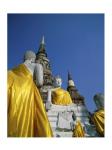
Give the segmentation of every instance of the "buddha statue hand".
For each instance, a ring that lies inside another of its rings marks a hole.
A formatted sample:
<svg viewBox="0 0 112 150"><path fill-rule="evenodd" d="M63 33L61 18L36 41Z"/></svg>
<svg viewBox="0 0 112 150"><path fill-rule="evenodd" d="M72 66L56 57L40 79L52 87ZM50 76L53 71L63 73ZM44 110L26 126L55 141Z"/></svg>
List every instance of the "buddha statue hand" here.
<svg viewBox="0 0 112 150"><path fill-rule="evenodd" d="M47 101L46 104L46 110L50 110L52 105L53 104L49 101Z"/></svg>
<svg viewBox="0 0 112 150"><path fill-rule="evenodd" d="M47 95L48 93L46 105L46 110L50 110L52 105L51 98L51 93L52 89L47 89Z"/></svg>

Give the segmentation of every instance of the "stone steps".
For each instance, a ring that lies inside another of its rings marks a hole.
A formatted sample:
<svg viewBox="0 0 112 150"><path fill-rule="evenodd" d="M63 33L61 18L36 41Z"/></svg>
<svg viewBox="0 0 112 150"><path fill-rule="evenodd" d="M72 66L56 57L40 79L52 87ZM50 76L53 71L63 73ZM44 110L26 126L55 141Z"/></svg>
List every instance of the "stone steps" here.
<svg viewBox="0 0 112 150"><path fill-rule="evenodd" d="M48 112L47 113L50 124L52 128L52 129L56 129L56 125L57 121L58 112L55 112L51 111L53 112L50 111Z"/></svg>

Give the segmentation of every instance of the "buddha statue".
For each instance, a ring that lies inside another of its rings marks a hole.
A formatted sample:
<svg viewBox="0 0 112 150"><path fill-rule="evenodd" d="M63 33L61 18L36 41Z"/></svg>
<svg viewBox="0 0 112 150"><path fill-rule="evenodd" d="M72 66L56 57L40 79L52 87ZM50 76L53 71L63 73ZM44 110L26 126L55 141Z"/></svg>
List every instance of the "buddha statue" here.
<svg viewBox="0 0 112 150"><path fill-rule="evenodd" d="M94 124L96 127L96 129L100 136L104 136L105 120L104 122L105 117L104 104L104 95L101 93L97 93L94 97L94 99L97 109L93 114L92 120Z"/></svg>
<svg viewBox="0 0 112 150"><path fill-rule="evenodd" d="M69 93L67 93L69 92L61 88L62 83L62 79L58 76L54 78L54 88L53 89L49 89L48 92L48 97L47 101L53 104L58 105L66 106L72 104L72 101Z"/></svg>
<svg viewBox="0 0 112 150"><path fill-rule="evenodd" d="M43 69L41 64L35 62L36 57L35 53L31 51L27 51L24 56L24 62L18 66L8 72L8 121L8 136L11 137L51 137L53 136L49 121L48 120L45 108L37 86L42 86L43 84ZM35 78L35 83L34 81Z"/></svg>
<svg viewBox="0 0 112 150"><path fill-rule="evenodd" d="M104 108L104 95L102 93L99 93L95 94L93 98L97 108L99 110Z"/></svg>

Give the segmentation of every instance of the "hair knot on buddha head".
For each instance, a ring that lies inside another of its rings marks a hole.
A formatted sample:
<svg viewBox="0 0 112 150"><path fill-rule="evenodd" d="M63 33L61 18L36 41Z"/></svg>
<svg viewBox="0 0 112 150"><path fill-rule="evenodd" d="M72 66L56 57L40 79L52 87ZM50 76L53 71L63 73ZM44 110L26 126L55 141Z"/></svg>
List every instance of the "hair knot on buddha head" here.
<svg viewBox="0 0 112 150"><path fill-rule="evenodd" d="M54 86L57 87L61 87L62 83L62 80L60 76L58 75L54 77Z"/></svg>
<svg viewBox="0 0 112 150"><path fill-rule="evenodd" d="M33 51L29 50L25 52L24 57L24 61L29 60L31 60L31 62L35 62L36 56L36 55Z"/></svg>

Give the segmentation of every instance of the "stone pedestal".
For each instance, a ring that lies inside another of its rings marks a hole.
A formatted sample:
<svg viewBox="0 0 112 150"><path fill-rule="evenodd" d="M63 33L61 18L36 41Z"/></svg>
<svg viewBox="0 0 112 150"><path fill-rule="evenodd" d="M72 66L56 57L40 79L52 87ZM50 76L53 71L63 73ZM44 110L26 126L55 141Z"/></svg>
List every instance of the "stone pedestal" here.
<svg viewBox="0 0 112 150"><path fill-rule="evenodd" d="M48 118L51 125L53 131L54 137L72 137L73 133L73 131L72 133L76 120L80 120L83 125L85 129L85 136L87 137L96 135L95 129L92 126L89 122L89 114L85 106L83 105L79 105L73 104L66 106L57 105L51 104L47 106L47 104L46 103L47 108L49 106L49 108L47 112ZM73 115L75 115L75 119L74 120Z"/></svg>

